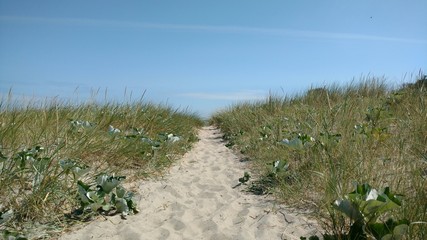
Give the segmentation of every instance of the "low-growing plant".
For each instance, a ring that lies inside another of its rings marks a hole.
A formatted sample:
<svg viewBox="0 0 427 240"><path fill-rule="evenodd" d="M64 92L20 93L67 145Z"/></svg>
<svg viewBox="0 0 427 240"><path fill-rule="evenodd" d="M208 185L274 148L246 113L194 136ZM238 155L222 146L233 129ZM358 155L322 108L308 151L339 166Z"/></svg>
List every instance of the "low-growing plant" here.
<svg viewBox="0 0 427 240"><path fill-rule="evenodd" d="M275 175L274 176L279 178L283 176L287 171L289 167L289 163L283 160L276 160L270 165L272 165L271 170L269 174Z"/></svg>
<svg viewBox="0 0 427 240"><path fill-rule="evenodd" d="M103 173L96 177L96 184L86 184L79 180L77 183L80 203L82 211L89 210L95 212L99 211L108 214L115 210L115 213L120 213L124 219L130 213L137 213L139 212L133 198L133 193L128 191L119 183L127 177L121 176L113 176Z"/></svg>
<svg viewBox="0 0 427 240"><path fill-rule="evenodd" d="M316 140L312 137L306 134L302 134L300 133L295 137L291 139L292 140L286 139L282 140L282 144L294 150L302 150L305 148L307 148L314 145L315 141Z"/></svg>
<svg viewBox="0 0 427 240"><path fill-rule="evenodd" d="M232 187L235 188L241 186L242 184L246 184L250 179L251 177L250 173L245 171L243 176L238 179L239 183L236 185Z"/></svg>
<svg viewBox="0 0 427 240"><path fill-rule="evenodd" d="M87 165L85 165L78 163L78 161L70 159L63 159L59 161L59 164L62 169L65 176L69 176L72 175L73 179L73 183L77 182L78 180L86 174L89 173L90 169Z"/></svg>
<svg viewBox="0 0 427 240"><path fill-rule="evenodd" d="M270 170L257 178L259 179L254 180L248 188L248 191L254 194L259 195L268 194L273 189L278 186L279 183L283 181L288 181L291 176L288 170L289 169L289 165L286 161L282 160L277 160L267 165L271 165Z"/></svg>
<svg viewBox="0 0 427 240"><path fill-rule="evenodd" d="M238 179L240 183L244 184L249 181L250 177L251 179L251 174L250 176L249 172L244 172L244 176Z"/></svg>
<svg viewBox="0 0 427 240"><path fill-rule="evenodd" d="M325 235L325 239L347 239L351 240L364 239L376 239L387 240L392 239L397 240L404 239L408 236L409 222L407 219L401 219L395 220L391 218L384 221L385 214L394 210L400 207L402 203L401 195L395 194L391 192L389 187L386 187L380 190L376 190L367 184L358 184L354 191L335 201L331 206L346 216L349 220L350 226L347 233L335 232L333 236Z"/></svg>

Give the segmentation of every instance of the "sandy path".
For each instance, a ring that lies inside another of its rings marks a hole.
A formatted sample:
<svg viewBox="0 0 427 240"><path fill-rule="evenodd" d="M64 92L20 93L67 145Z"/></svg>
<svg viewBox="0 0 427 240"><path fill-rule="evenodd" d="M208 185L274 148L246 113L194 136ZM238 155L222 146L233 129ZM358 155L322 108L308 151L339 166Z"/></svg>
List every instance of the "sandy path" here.
<svg viewBox="0 0 427 240"><path fill-rule="evenodd" d="M309 236L316 233L313 222L309 221L295 213L291 213L283 206L275 204L273 200L264 196L255 196L242 191L244 187L231 188L238 183L238 178L242 176L245 169L245 163L240 162L238 157L221 142L220 131L212 127L205 127L199 131L200 142L196 143L193 149L189 152L171 168L170 172L162 180L142 182L138 188L141 198L137 206L142 210L139 214L129 216L127 220L123 220L118 216L108 217L108 220L99 219L80 229L67 235L62 236L61 239L218 239L297 239L301 236Z"/></svg>

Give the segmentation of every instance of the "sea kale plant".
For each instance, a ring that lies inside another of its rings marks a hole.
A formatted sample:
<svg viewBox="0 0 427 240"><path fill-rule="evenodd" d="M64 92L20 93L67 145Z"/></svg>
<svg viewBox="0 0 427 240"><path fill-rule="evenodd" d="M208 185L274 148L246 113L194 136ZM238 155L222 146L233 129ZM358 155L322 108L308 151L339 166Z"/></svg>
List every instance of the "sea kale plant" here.
<svg viewBox="0 0 427 240"><path fill-rule="evenodd" d="M124 219L130 213L139 213L133 198L133 193L128 191L119 183L127 177L122 176L118 177L109 175L102 173L96 177L96 185L89 185L79 180L77 184L81 210L100 211L109 214L112 210L120 214Z"/></svg>
<svg viewBox="0 0 427 240"><path fill-rule="evenodd" d="M350 226L348 232L335 232L335 236L329 236L325 235L325 239L331 238L332 239L337 238L354 240L359 239L367 239L396 240L405 239L408 235L409 225L409 221L405 219L401 219L395 220L391 218L385 219L386 214L401 207L402 204L401 195L392 193L389 187L386 187L380 190L376 190L367 184L358 184L354 191L337 200L332 204L333 208L344 214L349 220Z"/></svg>

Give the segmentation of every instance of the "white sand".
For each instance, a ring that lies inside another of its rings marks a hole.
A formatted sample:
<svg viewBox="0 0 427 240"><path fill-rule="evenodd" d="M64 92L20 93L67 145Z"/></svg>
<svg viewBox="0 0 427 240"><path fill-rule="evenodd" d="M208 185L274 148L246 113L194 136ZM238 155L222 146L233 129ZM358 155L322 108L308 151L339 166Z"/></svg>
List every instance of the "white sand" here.
<svg viewBox="0 0 427 240"><path fill-rule="evenodd" d="M60 239L187 239L297 239L301 236L309 236L317 233L314 221L309 221L301 215L290 211L285 206L277 204L270 197L262 196L257 196L244 192L244 186L233 188L238 182L238 178L243 176L246 163L240 162L238 157L222 143L219 130L212 127L204 127L199 134L200 141L180 160L171 168L170 172L162 180L141 182L138 190L141 198L138 204L141 213L129 216L127 220L123 220L118 216L101 218L80 229L62 236Z"/></svg>

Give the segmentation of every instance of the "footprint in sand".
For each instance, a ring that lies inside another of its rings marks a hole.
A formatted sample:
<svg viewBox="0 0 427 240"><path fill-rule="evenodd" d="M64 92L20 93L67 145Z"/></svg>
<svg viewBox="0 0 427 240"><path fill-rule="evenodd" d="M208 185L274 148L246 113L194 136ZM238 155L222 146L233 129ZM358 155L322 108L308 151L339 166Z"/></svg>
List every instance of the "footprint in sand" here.
<svg viewBox="0 0 427 240"><path fill-rule="evenodd" d="M318 233L315 223L304 218L286 211L284 206L272 203L272 199L251 195L233 187L244 170L247 163L241 161L232 151L225 147L219 130L213 127L203 127L199 133L200 141L180 160L174 165L167 176L160 181L145 181L140 183L139 192L142 197L138 205L141 211L139 214L129 216L127 220L121 220L118 215L107 219L99 219L73 232L63 235L60 239L66 240L71 239L185 239L293 239L297 240L302 236L310 236Z"/></svg>

